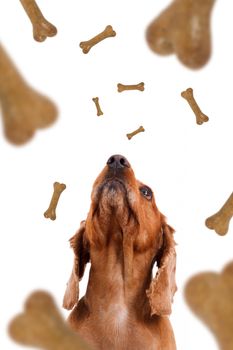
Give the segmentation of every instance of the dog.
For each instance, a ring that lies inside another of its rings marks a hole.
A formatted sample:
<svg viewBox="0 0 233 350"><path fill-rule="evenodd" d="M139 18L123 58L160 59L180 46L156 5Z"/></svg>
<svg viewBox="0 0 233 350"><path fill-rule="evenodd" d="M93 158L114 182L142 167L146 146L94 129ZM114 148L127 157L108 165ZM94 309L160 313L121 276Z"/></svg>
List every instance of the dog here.
<svg viewBox="0 0 233 350"><path fill-rule="evenodd" d="M120 155L113 155L108 160L106 165L94 183L91 198L91 206L86 220L82 222L79 230L70 240L74 253L74 265L63 300L63 307L71 311L68 321L72 329L79 333L90 345L95 350L175 350L176 346L173 331L168 316L171 312L171 307L173 296L177 289L175 279L176 259L175 244L173 236L174 232L173 228L168 225L165 217L157 208L152 190L141 182L136 180L132 167L126 158ZM91 263L89 279L85 296L79 300L79 282L84 274L87 262ZM152 269L156 262L158 269L156 274L153 278Z"/></svg>

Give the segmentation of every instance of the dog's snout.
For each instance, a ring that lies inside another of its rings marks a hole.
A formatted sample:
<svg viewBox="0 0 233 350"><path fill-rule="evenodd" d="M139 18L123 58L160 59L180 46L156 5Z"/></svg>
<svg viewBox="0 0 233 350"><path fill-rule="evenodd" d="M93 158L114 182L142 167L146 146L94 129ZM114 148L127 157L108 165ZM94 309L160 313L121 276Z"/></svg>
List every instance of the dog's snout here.
<svg viewBox="0 0 233 350"><path fill-rule="evenodd" d="M124 156L120 155L114 155L110 157L107 162L108 167L113 169L117 169L130 168L130 165L128 161Z"/></svg>

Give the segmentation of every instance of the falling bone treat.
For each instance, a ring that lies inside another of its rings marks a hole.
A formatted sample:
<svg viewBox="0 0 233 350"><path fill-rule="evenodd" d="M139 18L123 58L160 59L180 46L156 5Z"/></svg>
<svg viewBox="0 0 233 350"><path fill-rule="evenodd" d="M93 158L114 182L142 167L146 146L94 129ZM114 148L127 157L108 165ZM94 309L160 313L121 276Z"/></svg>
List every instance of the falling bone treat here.
<svg viewBox="0 0 233 350"><path fill-rule="evenodd" d="M144 91L144 83L142 82L136 85L125 85L120 83L117 85L118 91L119 92L121 92L129 90L133 90Z"/></svg>
<svg viewBox="0 0 233 350"><path fill-rule="evenodd" d="M143 126L140 126L139 128L131 133L129 133L126 135L129 140L134 136L141 132L144 132L145 130Z"/></svg>
<svg viewBox="0 0 233 350"><path fill-rule="evenodd" d="M233 262L230 262L223 270L221 274L219 274L212 272L206 272L197 274L188 281L185 288L185 295L187 303L191 309L209 328L214 334L221 350L233 350Z"/></svg>
<svg viewBox="0 0 233 350"><path fill-rule="evenodd" d="M9 334L12 339L21 345L30 346L47 350L91 350L90 346L85 343L78 335L77 333L73 332L65 322L60 314L59 310L57 308L51 295L43 291L36 291L27 298L25 305L25 309L23 313L15 317L11 322L9 326Z"/></svg>
<svg viewBox="0 0 233 350"><path fill-rule="evenodd" d="M208 116L205 115L200 109L193 95L193 89L191 88L189 88L187 89L181 93L181 96L187 101L194 113L196 117L196 123L199 125L201 125L209 120Z"/></svg>
<svg viewBox="0 0 233 350"><path fill-rule="evenodd" d="M208 228L214 230L217 234L221 235L225 235L228 231L230 221L233 215L233 193L232 193L220 210L215 214L208 218L207 218L205 223Z"/></svg>
<svg viewBox="0 0 233 350"><path fill-rule="evenodd" d="M43 42L47 37L52 37L56 35L57 31L56 27L45 19L40 9L35 1L36 0L20 0L20 1L26 12L32 24L33 28L33 36L35 40L39 42Z"/></svg>
<svg viewBox="0 0 233 350"><path fill-rule="evenodd" d="M80 44L79 45L82 50L84 54L87 54L93 46L97 44L103 40L107 38L116 36L116 32L113 29L111 25L108 25L103 32L100 33L91 39L87 41L80 42Z"/></svg>
<svg viewBox="0 0 233 350"><path fill-rule="evenodd" d="M59 199L62 192L66 189L66 185L65 184L61 184L57 182L55 182L53 186L54 188L54 190L49 207L45 212L44 215L45 218L50 218L51 220L55 220L56 218L56 209L58 202Z"/></svg>
<svg viewBox="0 0 233 350"><path fill-rule="evenodd" d="M210 23L211 11L216 0L174 0L169 7L164 10L149 26L147 29L146 35L147 41L151 49L156 53L163 55L176 54L181 62L188 67L194 69L200 68L206 64L211 54L211 44Z"/></svg>
<svg viewBox="0 0 233 350"><path fill-rule="evenodd" d="M57 109L53 102L52 102L46 97L37 92L28 85L27 84L19 73L1 44L0 46L0 101L4 127L4 132L8 140L14 144L19 145L29 141L35 133L36 129L48 127L57 119Z"/></svg>
<svg viewBox="0 0 233 350"><path fill-rule="evenodd" d="M97 116L99 116L103 115L103 113L100 106L99 102L99 98L97 97L93 98L92 99L95 104L97 112Z"/></svg>

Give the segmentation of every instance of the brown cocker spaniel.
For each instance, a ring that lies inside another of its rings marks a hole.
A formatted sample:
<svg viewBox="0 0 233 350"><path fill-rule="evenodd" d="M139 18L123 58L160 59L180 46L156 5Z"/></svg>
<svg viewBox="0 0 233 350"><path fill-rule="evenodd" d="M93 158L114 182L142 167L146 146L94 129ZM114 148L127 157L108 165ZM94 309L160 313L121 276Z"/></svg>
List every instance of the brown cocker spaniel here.
<svg viewBox="0 0 233 350"><path fill-rule="evenodd" d="M127 159L120 155L114 155L109 158L106 165L94 183L91 199L92 203L86 220L82 222L79 230L70 240L74 253L74 264L64 297L64 307L72 311L68 319L70 326L76 331L96 350L176 350L176 345L171 325L167 316L171 313L171 305L176 288L175 277L176 260L175 245L173 237L174 230L166 223L166 219L157 208L152 190L136 179L133 171ZM85 296L79 300L79 281L83 276L87 262L91 263L89 279ZM152 276L152 267L157 262L158 270L155 277Z"/></svg>

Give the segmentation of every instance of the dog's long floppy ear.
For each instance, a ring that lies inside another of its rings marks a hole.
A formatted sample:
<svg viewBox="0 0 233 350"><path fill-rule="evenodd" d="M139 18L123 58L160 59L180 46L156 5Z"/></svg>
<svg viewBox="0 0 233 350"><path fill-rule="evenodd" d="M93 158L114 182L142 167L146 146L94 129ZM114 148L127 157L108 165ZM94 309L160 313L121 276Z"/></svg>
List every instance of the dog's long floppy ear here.
<svg viewBox="0 0 233 350"><path fill-rule="evenodd" d="M69 280L67 286L63 300L63 307L68 310L70 310L78 303L79 297L79 282L84 274L86 264L89 262L90 258L88 243L85 237L85 221L82 221L80 227L78 231L70 240L70 245L74 252L74 262L72 272Z"/></svg>
<svg viewBox="0 0 233 350"><path fill-rule="evenodd" d="M157 273L151 283L149 288L146 292L149 299L151 310L151 315L157 314L155 315L165 316L171 314L171 305L173 301L173 297L177 289L175 279L176 261L175 242L173 237L174 229L166 223L162 224L163 241L162 246L157 255L155 259L157 261L158 269Z"/></svg>

